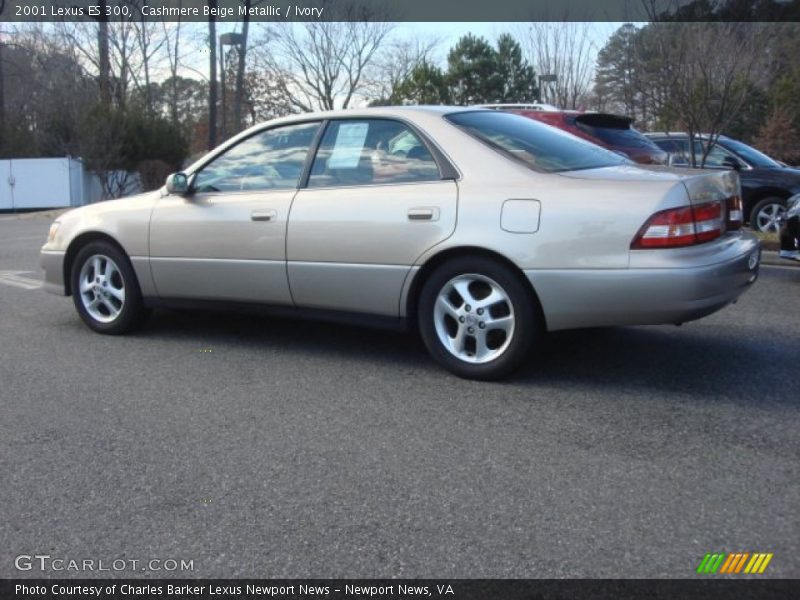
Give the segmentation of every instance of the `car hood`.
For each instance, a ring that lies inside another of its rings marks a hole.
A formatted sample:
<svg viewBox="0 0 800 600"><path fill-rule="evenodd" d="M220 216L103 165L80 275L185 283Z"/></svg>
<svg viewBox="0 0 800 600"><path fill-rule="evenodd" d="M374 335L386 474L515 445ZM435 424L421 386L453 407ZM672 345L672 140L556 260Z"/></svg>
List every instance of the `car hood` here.
<svg viewBox="0 0 800 600"><path fill-rule="evenodd" d="M118 199L102 201L75 208L61 215L58 219L60 221L92 218L117 212L121 213L126 212L142 210L148 210L152 207L152 203L163 195L160 190L156 190Z"/></svg>
<svg viewBox="0 0 800 600"><path fill-rule="evenodd" d="M118 242L129 255L143 255L147 253L147 237L149 225L149 216L155 204L162 195L160 190L120 199L99 202L73 209L59 216L56 220L60 225L53 238L46 243L42 250L57 251L65 251L71 242L78 236L88 232L106 234Z"/></svg>

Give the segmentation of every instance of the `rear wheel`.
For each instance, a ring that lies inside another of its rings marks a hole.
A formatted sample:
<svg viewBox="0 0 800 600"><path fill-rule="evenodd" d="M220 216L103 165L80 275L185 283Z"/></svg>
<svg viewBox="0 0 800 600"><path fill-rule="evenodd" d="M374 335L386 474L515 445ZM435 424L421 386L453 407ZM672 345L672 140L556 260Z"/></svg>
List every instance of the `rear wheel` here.
<svg viewBox="0 0 800 600"><path fill-rule="evenodd" d="M500 263L484 257L463 257L445 263L432 274L422 288L419 301L418 322L421 336L430 354L443 366L458 376L473 379L491 380L506 376L519 366L526 357L540 329L535 308L535 299L513 271Z"/></svg>
<svg viewBox="0 0 800 600"><path fill-rule="evenodd" d="M752 229L761 232L769 232L774 233L779 231L781 218L785 212L786 208L786 201L778 197L769 197L761 200L752 208L750 223Z"/></svg>
<svg viewBox="0 0 800 600"><path fill-rule="evenodd" d="M128 258L117 248L108 242L98 241L87 244L78 253L73 264L71 276L71 287L73 299L77 312L85 323L93 330L102 333L115 335L124 333L138 326L145 316L145 312L138 283Z"/></svg>

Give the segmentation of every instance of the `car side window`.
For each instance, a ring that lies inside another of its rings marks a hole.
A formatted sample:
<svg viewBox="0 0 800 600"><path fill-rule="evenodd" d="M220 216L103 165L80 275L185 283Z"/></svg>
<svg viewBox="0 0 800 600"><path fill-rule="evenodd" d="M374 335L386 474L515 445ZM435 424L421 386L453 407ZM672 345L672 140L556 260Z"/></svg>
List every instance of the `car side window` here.
<svg viewBox="0 0 800 600"><path fill-rule="evenodd" d="M195 176L193 185L195 192L226 192L292 189L297 187L309 150L320 124L316 122L277 127L255 134L238 143L203 167Z"/></svg>
<svg viewBox="0 0 800 600"><path fill-rule="evenodd" d="M726 158L737 163L739 162L733 155L718 144L715 144L706 158L705 165L707 167L726 168L725 161ZM694 147L695 159L698 166L701 164L704 152L705 152L705 144L699 141L695 141Z"/></svg>
<svg viewBox="0 0 800 600"><path fill-rule="evenodd" d="M334 120L328 125L313 163L308 184L310 188L336 186L369 185L429 181L441 179L437 164L427 147L413 131L401 122L385 119Z"/></svg>
<svg viewBox="0 0 800 600"><path fill-rule="evenodd" d="M660 139L655 141L658 147L672 155L672 160L671 164L675 166L687 166L690 164L688 150L689 147L688 140L670 139Z"/></svg>

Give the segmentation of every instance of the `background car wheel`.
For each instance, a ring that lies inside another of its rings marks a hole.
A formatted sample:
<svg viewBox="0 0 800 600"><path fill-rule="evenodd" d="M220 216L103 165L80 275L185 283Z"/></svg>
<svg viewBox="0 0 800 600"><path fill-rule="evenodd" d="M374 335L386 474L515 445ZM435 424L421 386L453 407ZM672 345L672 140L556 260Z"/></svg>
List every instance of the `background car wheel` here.
<svg viewBox="0 0 800 600"><path fill-rule="evenodd" d="M496 261L483 257L463 257L445 263L430 276L421 290L418 309L418 323L421 336L429 352L437 362L458 376L472 379L491 380L506 376L519 366L526 357L540 329L537 319L536 300L514 272Z"/></svg>
<svg viewBox="0 0 800 600"><path fill-rule="evenodd" d="M770 197L761 200L752 208L750 223L752 229L762 232L777 232L780 227L780 220L786 209L786 200L776 197Z"/></svg>
<svg viewBox="0 0 800 600"><path fill-rule="evenodd" d="M113 245L107 242L90 242L79 251L73 264L71 276L71 288L74 303L78 313L86 324L92 329L100 333L116 335L130 331L142 322L146 313L144 308L138 283L128 258Z"/></svg>

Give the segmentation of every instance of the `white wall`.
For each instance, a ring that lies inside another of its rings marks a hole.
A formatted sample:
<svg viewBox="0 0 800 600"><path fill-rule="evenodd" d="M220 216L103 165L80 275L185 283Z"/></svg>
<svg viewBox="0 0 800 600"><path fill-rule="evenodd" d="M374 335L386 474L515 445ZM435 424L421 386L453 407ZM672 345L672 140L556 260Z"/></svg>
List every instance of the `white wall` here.
<svg viewBox="0 0 800 600"><path fill-rule="evenodd" d="M53 208L77 206L105 200L102 183L96 175L85 170L84 166L80 159L62 158L40 158L38 159L20 159L0 160L0 210L25 210L39 208ZM124 191L124 195L131 195L142 190L137 174L132 174L126 179L129 183Z"/></svg>

